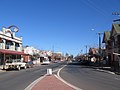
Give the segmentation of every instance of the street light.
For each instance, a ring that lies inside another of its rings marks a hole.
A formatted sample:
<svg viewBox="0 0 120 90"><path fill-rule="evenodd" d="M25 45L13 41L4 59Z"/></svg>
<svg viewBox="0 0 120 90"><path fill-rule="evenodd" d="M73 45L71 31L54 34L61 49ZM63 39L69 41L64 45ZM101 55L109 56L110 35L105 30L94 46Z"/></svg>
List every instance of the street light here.
<svg viewBox="0 0 120 90"><path fill-rule="evenodd" d="M104 34L100 32L96 33L98 34L99 43L99 47L98 45L99 49L98 51L99 55L99 63L100 65L101 55L101 35ZM93 31L96 29L91 29Z"/></svg>
<svg viewBox="0 0 120 90"><path fill-rule="evenodd" d="M99 54L101 54L101 35L104 34L100 32L96 33L98 34L99 40ZM93 31L96 29L91 29ZM86 47L87 49L87 46Z"/></svg>

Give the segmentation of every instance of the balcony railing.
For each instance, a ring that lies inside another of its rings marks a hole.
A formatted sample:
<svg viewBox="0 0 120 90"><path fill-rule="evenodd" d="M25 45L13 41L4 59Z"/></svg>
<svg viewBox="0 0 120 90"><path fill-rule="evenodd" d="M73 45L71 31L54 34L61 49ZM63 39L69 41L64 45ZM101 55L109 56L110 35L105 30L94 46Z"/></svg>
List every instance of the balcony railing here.
<svg viewBox="0 0 120 90"><path fill-rule="evenodd" d="M5 45L5 49L10 49L10 45Z"/></svg>
<svg viewBox="0 0 120 90"><path fill-rule="evenodd" d="M15 47L15 50L17 51L21 51L23 50L19 47Z"/></svg>
<svg viewBox="0 0 120 90"><path fill-rule="evenodd" d="M3 49L3 43L0 43L0 49Z"/></svg>
<svg viewBox="0 0 120 90"><path fill-rule="evenodd" d="M5 49L11 50L15 50L13 45L5 45Z"/></svg>
<svg viewBox="0 0 120 90"><path fill-rule="evenodd" d="M7 45L6 44L5 49L17 51L22 51L21 47L18 47Z"/></svg>

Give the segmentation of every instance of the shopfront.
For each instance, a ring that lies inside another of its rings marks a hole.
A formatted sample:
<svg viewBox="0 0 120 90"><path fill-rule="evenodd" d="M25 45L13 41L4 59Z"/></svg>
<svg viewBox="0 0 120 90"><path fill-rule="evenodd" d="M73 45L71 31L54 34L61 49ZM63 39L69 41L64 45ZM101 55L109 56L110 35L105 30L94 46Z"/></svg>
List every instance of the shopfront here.
<svg viewBox="0 0 120 90"><path fill-rule="evenodd" d="M6 61L17 59L21 59L22 60L21 56L26 54L23 53L25 52L21 52L9 50L0 50L0 65L4 65Z"/></svg>

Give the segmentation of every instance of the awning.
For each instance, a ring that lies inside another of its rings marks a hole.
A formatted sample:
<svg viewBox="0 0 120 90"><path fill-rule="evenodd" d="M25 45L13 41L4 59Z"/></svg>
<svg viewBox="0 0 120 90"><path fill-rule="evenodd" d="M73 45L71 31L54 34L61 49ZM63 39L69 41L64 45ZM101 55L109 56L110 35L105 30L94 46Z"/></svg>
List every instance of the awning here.
<svg viewBox="0 0 120 90"><path fill-rule="evenodd" d="M6 49L2 50L4 49L0 49L0 53L6 54L17 55L28 55L23 52L16 51L8 50L4 50Z"/></svg>

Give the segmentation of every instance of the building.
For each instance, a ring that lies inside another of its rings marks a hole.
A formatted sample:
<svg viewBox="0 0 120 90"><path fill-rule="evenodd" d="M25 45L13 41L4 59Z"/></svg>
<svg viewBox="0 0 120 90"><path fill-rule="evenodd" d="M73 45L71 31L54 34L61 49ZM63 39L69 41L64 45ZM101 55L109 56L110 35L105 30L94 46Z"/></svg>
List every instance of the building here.
<svg viewBox="0 0 120 90"><path fill-rule="evenodd" d="M110 36L111 32L109 31L105 31L103 37L103 42L101 43L105 43L105 52L104 56L105 54L105 58L107 65L107 66L111 66L111 47L112 49L111 44Z"/></svg>
<svg viewBox="0 0 120 90"><path fill-rule="evenodd" d="M49 51L44 50L40 50L35 48L31 46L25 46L23 49L23 50L26 55L23 56L24 60L27 62L32 60L33 61L38 60L40 64L40 61L42 64L43 60L48 59L51 61L52 52L48 50Z"/></svg>
<svg viewBox="0 0 120 90"><path fill-rule="evenodd" d="M50 61L51 61L53 53L52 52L52 51L47 50L49 51L41 50L40 53L40 62L43 62L43 60L48 59Z"/></svg>
<svg viewBox="0 0 120 90"><path fill-rule="evenodd" d="M111 69L114 71L118 71L116 72L120 71L120 24L118 23L113 23L112 26L110 33L106 32L104 34L103 43L105 43L106 47L106 53L108 60L109 58Z"/></svg>
<svg viewBox="0 0 120 90"><path fill-rule="evenodd" d="M53 62L55 60L62 60L63 56L62 57L62 52L55 52L52 54L52 58Z"/></svg>
<svg viewBox="0 0 120 90"><path fill-rule="evenodd" d="M1 31L0 29L0 65L4 65L6 60L17 59L21 59L21 55L24 55L24 52L22 50L22 37L16 37L15 35L17 31L18 33L18 28L15 26L11 26L7 28L5 27L3 27Z"/></svg>
<svg viewBox="0 0 120 90"><path fill-rule="evenodd" d="M100 55L99 54L99 49L97 48L90 48L89 51L89 60L92 62L96 63L99 59ZM94 58L94 61L91 59Z"/></svg>
<svg viewBox="0 0 120 90"><path fill-rule="evenodd" d="M31 61L38 60L40 57L40 50L37 49L31 46L27 46L23 47L23 50L26 55L23 56L23 57L25 61L26 62L30 61L33 60Z"/></svg>

